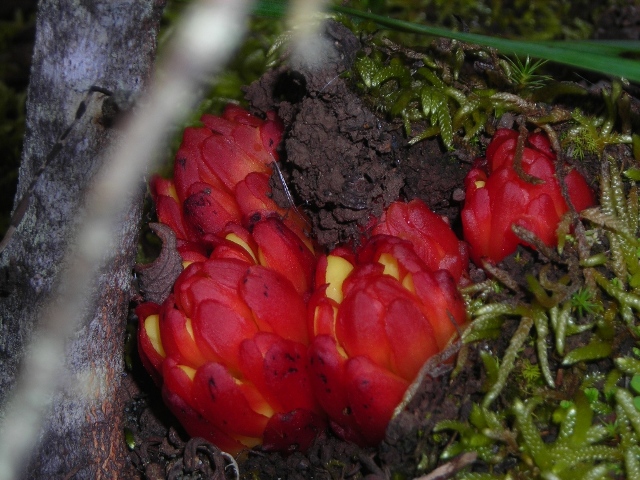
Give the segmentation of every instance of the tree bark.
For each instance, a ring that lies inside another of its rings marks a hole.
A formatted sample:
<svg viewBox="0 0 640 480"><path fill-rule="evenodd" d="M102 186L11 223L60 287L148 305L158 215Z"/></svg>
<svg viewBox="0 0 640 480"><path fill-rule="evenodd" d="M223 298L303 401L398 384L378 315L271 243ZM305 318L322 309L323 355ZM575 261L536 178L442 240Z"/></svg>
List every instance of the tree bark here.
<svg viewBox="0 0 640 480"><path fill-rule="evenodd" d="M131 271L135 255L143 192L142 187L123 219L113 254L100 275L91 304L74 336L66 343L65 374L61 379L61 389L56 393L36 451L25 473L25 478L129 478L122 428L123 400L120 390L123 371L123 343L130 291ZM24 195L37 171L60 136L74 121L77 110L92 85L115 91L140 91L148 80L155 56L157 34L163 0L41 0L38 7L33 63L27 102L27 128L17 196L18 200ZM38 326L38 319L44 306L56 293L56 283L69 242L78 224L85 192L110 147L119 139L118 129L105 126L101 106L106 97L94 93L87 102L87 111L75 124L58 154L52 158L35 185L28 210L7 248L0 257L0 404L3 410L15 381L27 346Z"/></svg>

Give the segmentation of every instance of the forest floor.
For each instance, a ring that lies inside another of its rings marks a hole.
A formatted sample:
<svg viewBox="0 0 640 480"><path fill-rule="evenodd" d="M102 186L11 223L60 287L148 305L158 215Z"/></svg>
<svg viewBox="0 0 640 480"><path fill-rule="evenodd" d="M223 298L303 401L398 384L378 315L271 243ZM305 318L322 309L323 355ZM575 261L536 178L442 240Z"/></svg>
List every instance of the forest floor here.
<svg viewBox="0 0 640 480"><path fill-rule="evenodd" d="M274 198L283 206L290 207L291 197L310 219L317 242L328 248L347 242L357 242L372 216L379 217L385 207L397 199L422 198L435 212L447 218L456 232L461 234L460 211L464 202L463 180L497 127L510 127L527 115L509 113L487 122L478 142L471 144L456 135L452 149L444 146L439 136L410 144L401 120L388 120L375 112L375 105L342 74L350 70L359 51L371 49L340 24L328 23L326 35L326 55L321 67L293 57L247 88L245 96L253 112L260 114L274 109L287 126L281 149L280 176L274 175L271 182ZM392 479L419 477L444 462L439 458L453 437L433 434L433 427L442 420L468 421L474 404L480 403L487 391L487 378L479 352L484 350L503 355L519 323L512 319L504 321L500 338L480 341L464 347L466 360L453 370L454 363L434 364L403 411L390 422L385 441L376 448L361 448L341 440L328 431L320 436L308 452L285 455L261 451L259 447L241 454L237 459L242 479ZM185 440L179 427L156 399L160 398L139 365L129 375L131 401L127 411L129 433L136 441L131 455L133 463L145 478L235 478L234 468L226 469L226 477L218 469L225 464L207 444ZM544 266L551 278L564 275L564 267L527 248L522 247L498 266L517 286L516 296L527 294L526 274L537 276ZM574 398L585 372L561 368L562 357L550 355L550 370L557 373L557 401ZM626 34L638 39L639 17L611 10L611 18L603 18L599 37L608 38L607 28L619 29L623 21ZM597 192L601 157L586 155L578 168ZM589 101L600 101L602 88L611 85L582 80ZM517 466L517 456L508 456L490 470L495 476ZM431 478L451 478L457 469L473 462L473 457L459 457L446 473ZM614 352L629 352L635 343L631 337L623 336L613 344ZM511 386L497 398L492 408L499 410L514 400ZM535 345L529 344L519 353L521 359L536 363ZM484 271L472 266L470 280L480 283L488 277ZM589 371L610 368L612 362L609 357L589 366ZM436 42L436 49L445 54L452 48L451 41ZM571 337L571 349L588 341L588 335ZM474 467L477 472L489 471L487 465L478 461ZM634 97L631 108L638 115L638 101ZM472 70L471 64L461 68L461 76ZM217 467L219 477L208 477ZM629 150L616 152L629 157ZM572 109L570 102L560 108ZM547 432L552 438L558 432Z"/></svg>

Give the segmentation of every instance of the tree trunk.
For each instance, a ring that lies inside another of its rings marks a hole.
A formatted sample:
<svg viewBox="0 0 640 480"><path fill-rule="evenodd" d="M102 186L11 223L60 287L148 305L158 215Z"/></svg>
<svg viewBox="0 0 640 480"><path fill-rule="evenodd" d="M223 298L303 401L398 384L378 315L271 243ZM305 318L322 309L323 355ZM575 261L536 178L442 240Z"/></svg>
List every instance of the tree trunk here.
<svg viewBox="0 0 640 480"><path fill-rule="evenodd" d="M129 478L122 428L123 400L120 389L123 370L123 341L130 293L129 288L136 247L142 200L142 188L123 220L110 262L101 273L90 308L85 314L75 335L67 341L64 376L61 380L62 388L55 394L36 452L25 472L26 478ZM74 121L77 109L93 84L111 91L139 91L149 78L155 55L157 33L163 0L41 0L38 9L34 53L27 105L27 127L17 197L21 198L59 137ZM56 293L56 282L69 241L77 227L85 192L108 150L119 138L118 128L107 127L100 108L106 97L96 92L87 102L87 112L76 123L56 156L52 157L35 186L27 212L7 248L0 257L0 402L4 408L19 371L19 366L44 306Z"/></svg>

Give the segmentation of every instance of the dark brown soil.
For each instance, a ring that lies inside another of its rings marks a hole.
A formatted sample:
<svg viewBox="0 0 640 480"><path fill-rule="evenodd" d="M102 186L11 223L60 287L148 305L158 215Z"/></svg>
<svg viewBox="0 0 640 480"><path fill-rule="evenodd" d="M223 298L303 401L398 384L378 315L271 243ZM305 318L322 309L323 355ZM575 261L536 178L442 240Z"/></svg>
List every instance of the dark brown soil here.
<svg viewBox="0 0 640 480"><path fill-rule="evenodd" d="M270 71L246 90L246 98L257 111L275 109L288 127L283 147L280 168L295 202L310 217L317 242L328 247L358 239L372 218L379 217L386 206L401 198L421 198L434 210L455 220L459 211L459 203L464 197L460 188L467 170L461 162L447 153L437 140L426 141L409 148L400 122L389 123L375 115L340 75L350 69L360 42L347 28L336 23L328 23L327 32L328 56L328 62L319 68L291 59L290 66ZM283 205L288 205L281 181L275 176L272 185L276 200Z"/></svg>

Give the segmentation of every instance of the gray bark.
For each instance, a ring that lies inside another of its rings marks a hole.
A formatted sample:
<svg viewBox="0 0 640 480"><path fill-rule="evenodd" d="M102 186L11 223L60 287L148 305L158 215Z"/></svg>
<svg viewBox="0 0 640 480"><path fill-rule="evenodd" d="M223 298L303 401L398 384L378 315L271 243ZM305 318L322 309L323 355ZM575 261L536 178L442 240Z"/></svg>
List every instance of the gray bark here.
<svg viewBox="0 0 640 480"><path fill-rule="evenodd" d="M123 371L122 347L130 292L131 269L134 261L142 193L142 187L122 221L117 242L97 281L95 295L76 332L66 345L65 374L60 380L61 388L55 395L37 449L24 474L29 478L127 478L127 463L121 422L123 402L120 390ZM157 32L163 0L41 0L38 8L36 38L27 106L27 127L17 197L21 198L39 167L58 138L74 120L76 111L91 86L96 85L114 91L139 91L148 80L155 56ZM92 178L110 148L119 138L118 129L105 127L101 121L102 95L94 94L89 102L87 111L67 137L65 145L44 171L35 187L28 209L11 242L0 258L0 405L4 406L19 373L19 367L44 306L55 294L64 256L82 213L83 198Z"/></svg>

